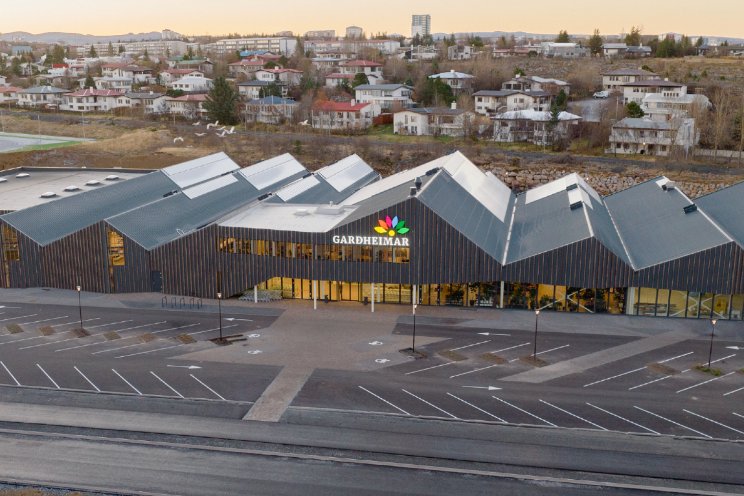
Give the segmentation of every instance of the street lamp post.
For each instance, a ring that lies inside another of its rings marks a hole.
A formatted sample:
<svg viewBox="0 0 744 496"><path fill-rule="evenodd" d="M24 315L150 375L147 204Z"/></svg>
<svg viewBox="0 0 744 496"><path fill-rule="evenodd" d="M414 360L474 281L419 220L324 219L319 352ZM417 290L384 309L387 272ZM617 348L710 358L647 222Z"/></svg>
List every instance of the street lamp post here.
<svg viewBox="0 0 744 496"><path fill-rule="evenodd" d="M416 312L417 304L413 304L413 324L412 345L412 352L415 353L415 347L416 327Z"/></svg>
<svg viewBox="0 0 744 496"><path fill-rule="evenodd" d="M712 319L711 322L712 326L711 333L709 350L708 365L708 369L710 369L711 364L712 352L714 335L715 331L715 327L717 322L717 319Z"/></svg>
<svg viewBox="0 0 744 496"><path fill-rule="evenodd" d="M78 294L79 312L80 328L82 331L83 327L82 311L81 300L81 289L82 289L80 285L77 285L76 288Z"/></svg>
<svg viewBox="0 0 744 496"><path fill-rule="evenodd" d="M534 339L533 356L532 354L533 359L536 359L537 351L537 341L538 325L538 321L540 310L538 309L536 310L535 311L535 324Z"/></svg>
<svg viewBox="0 0 744 496"><path fill-rule="evenodd" d="M221 342L223 338L222 326L221 307L221 305L222 293L218 291L217 295L218 303L219 326L219 338Z"/></svg>

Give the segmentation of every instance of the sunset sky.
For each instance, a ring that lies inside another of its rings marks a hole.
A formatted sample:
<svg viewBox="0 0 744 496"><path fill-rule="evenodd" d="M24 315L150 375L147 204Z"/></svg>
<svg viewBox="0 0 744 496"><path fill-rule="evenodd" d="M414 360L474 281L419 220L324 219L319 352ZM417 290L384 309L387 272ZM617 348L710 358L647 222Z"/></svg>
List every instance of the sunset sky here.
<svg viewBox="0 0 744 496"><path fill-rule="evenodd" d="M438 1L434 0L377 0L370 3L332 0L286 0L279 2L244 0L128 0L118 3L84 0L69 2L61 0L4 1L0 21L0 32L25 31L35 33L51 31L76 32L99 35L110 35L134 32L159 31L166 28L188 35L200 34L219 35L230 33L272 32L290 30L297 34L316 29L334 29L341 35L347 25L359 25L368 33L386 32L410 34L410 15L414 13L432 14L432 32L503 31L524 31L538 33L555 33L562 29L572 33L591 33L596 27L604 34L616 34L635 25L641 25L646 35L670 31L692 35L744 37L744 0L717 0L708 7L698 1L680 0L671 3L642 0L626 0L615 4L593 0L574 0L567 2L536 0L529 2L487 2L483 0Z"/></svg>

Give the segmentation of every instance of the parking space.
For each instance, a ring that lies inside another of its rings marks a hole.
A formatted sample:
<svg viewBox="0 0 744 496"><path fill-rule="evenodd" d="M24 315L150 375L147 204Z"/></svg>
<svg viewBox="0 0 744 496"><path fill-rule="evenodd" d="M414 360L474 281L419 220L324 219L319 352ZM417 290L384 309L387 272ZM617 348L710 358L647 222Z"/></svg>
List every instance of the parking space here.
<svg viewBox="0 0 744 496"><path fill-rule="evenodd" d="M69 307L36 307L16 304L12 306L0 305L0 384L14 386L122 394L180 399L197 399L251 403L257 399L279 371L280 367L260 365L245 366L211 362L187 363L173 358L186 353L218 347L210 340L220 335L220 323L214 315L207 313L165 312L149 311L134 313L125 309L85 309L81 331L79 311L71 312ZM273 317L231 318L229 313L224 313L221 329L223 335L241 335L270 325Z"/></svg>

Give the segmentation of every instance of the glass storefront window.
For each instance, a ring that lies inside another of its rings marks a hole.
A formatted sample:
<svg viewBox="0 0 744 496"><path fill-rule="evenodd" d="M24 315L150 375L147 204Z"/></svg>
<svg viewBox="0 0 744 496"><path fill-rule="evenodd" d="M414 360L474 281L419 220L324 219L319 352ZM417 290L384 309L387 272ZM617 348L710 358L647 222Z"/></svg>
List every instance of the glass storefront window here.
<svg viewBox="0 0 744 496"><path fill-rule="evenodd" d="M700 298L700 311L699 318L712 318L713 310L713 300L714 296L713 293L703 293Z"/></svg>
<svg viewBox="0 0 744 496"><path fill-rule="evenodd" d="M668 316L674 318L683 318L686 316L686 312L687 292L685 291L672 290L669 295L669 299Z"/></svg>
<svg viewBox="0 0 744 496"><path fill-rule="evenodd" d="M640 296L637 305L637 315L644 316L656 316L656 304L657 290L654 288L646 288L642 287L640 290Z"/></svg>
<svg viewBox="0 0 744 496"><path fill-rule="evenodd" d="M670 295L670 291L665 289L659 289L657 297L656 316L663 317L667 317L669 313L670 304L669 303Z"/></svg>
<svg viewBox="0 0 744 496"><path fill-rule="evenodd" d="M612 314L623 314L625 310L626 294L626 288L610 288L608 291L607 298L608 312Z"/></svg>
<svg viewBox="0 0 744 496"><path fill-rule="evenodd" d="M689 318L697 318L699 314L699 305L701 294L694 292L688 292L687 305L687 309L686 316Z"/></svg>
<svg viewBox="0 0 744 496"><path fill-rule="evenodd" d="M722 295L718 294L714 296L713 305L713 318L722 319L729 319L730 305L730 295Z"/></svg>
<svg viewBox="0 0 744 496"><path fill-rule="evenodd" d="M742 320L742 313L744 310L744 294L736 294L732 296L731 311L731 320Z"/></svg>

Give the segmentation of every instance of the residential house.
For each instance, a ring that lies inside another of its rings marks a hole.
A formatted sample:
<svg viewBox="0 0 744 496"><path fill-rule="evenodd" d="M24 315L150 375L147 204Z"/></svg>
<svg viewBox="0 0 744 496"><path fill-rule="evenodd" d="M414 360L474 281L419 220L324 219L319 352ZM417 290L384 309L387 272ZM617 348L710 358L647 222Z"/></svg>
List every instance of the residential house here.
<svg viewBox="0 0 744 496"><path fill-rule="evenodd" d="M646 46L629 46L625 54L626 58L644 58L652 56L652 51L650 47Z"/></svg>
<svg viewBox="0 0 744 496"><path fill-rule="evenodd" d="M290 121L299 107L299 103L291 99L287 99L274 96L270 96L264 98L251 100L246 103L245 112L245 116L246 122L254 122L272 124L280 124L286 121Z"/></svg>
<svg viewBox="0 0 744 496"><path fill-rule="evenodd" d="M263 69L265 62L259 59L244 59L237 62L228 64L228 72L231 77L237 77L241 75L249 76L253 75L257 71Z"/></svg>
<svg viewBox="0 0 744 496"><path fill-rule="evenodd" d="M18 100L17 104L22 107L49 107L57 108L62 102L62 96L70 92L69 90L57 88L50 86L35 86L18 92Z"/></svg>
<svg viewBox="0 0 744 496"><path fill-rule="evenodd" d="M642 101L641 108L644 112L644 117L656 121L666 121L681 118L693 117L696 110L709 110L712 106L710 101L704 94L686 94L679 97L670 97L657 93L652 93L645 96Z"/></svg>
<svg viewBox="0 0 744 496"><path fill-rule="evenodd" d="M126 67L130 64L124 63L107 63L101 65L101 73L103 77L114 77L114 72L120 68Z"/></svg>
<svg viewBox="0 0 744 496"><path fill-rule="evenodd" d="M331 56L318 56L311 59L312 64L317 70L322 71L332 71L336 68L342 63L347 62L347 59L343 58L339 58Z"/></svg>
<svg viewBox="0 0 744 496"><path fill-rule="evenodd" d="M415 135L448 136L463 137L475 124L476 115L472 112L456 108L453 104L453 108L443 107L413 108L394 113L394 124L393 129L396 134Z"/></svg>
<svg viewBox="0 0 744 496"><path fill-rule="evenodd" d="M266 90L268 87L274 83L267 81L252 80L240 83L238 83L238 92L241 97L246 100L251 100L258 99L264 96L262 92ZM286 88L282 88L283 93Z"/></svg>
<svg viewBox="0 0 744 496"><path fill-rule="evenodd" d="M8 86L7 79L5 76L0 75L0 87L4 86Z"/></svg>
<svg viewBox="0 0 744 496"><path fill-rule="evenodd" d="M352 77L358 73L364 73L367 77L369 84L377 84L383 82L382 64L367 60L352 60L341 64L340 65L340 74L351 74Z"/></svg>
<svg viewBox="0 0 744 496"><path fill-rule="evenodd" d="M602 46L602 53L604 57L609 58L615 58L624 57L628 48L627 43L604 43Z"/></svg>
<svg viewBox="0 0 744 496"><path fill-rule="evenodd" d="M562 89L567 97L570 93L570 84L564 81L552 78L545 78L538 76L524 76L516 75L515 77L502 83L502 90L537 91L542 91L547 92L554 96L558 95Z"/></svg>
<svg viewBox="0 0 744 496"><path fill-rule="evenodd" d="M16 104L18 101L18 95L22 88L15 87L7 85L0 85L0 105L5 104Z"/></svg>
<svg viewBox="0 0 744 496"><path fill-rule="evenodd" d="M165 94L153 92L128 92L117 99L117 107L127 107L141 111L144 115L155 114L162 114L167 112L168 108Z"/></svg>
<svg viewBox="0 0 744 496"><path fill-rule="evenodd" d="M170 97L166 98L166 103L169 113L189 119L203 118L208 113L204 107L204 103L207 98L207 94L189 94L174 98Z"/></svg>
<svg viewBox="0 0 744 496"><path fill-rule="evenodd" d="M429 76L430 79L440 79L451 87L454 95L458 95L462 93L470 93L472 90L472 84L474 76L464 73L458 72L453 69L447 72L436 74Z"/></svg>
<svg viewBox="0 0 744 496"><path fill-rule="evenodd" d="M602 73L602 81L603 89L610 91L617 90L622 90L621 86L638 81L653 80L662 79L657 74L641 69L618 69L611 71Z"/></svg>
<svg viewBox="0 0 744 496"><path fill-rule="evenodd" d="M325 86L330 88L334 88L338 86L348 85L350 88L356 74L346 73L330 73L325 78L326 83Z"/></svg>
<svg viewBox="0 0 744 496"><path fill-rule="evenodd" d="M402 109L414 106L414 101L412 100L413 88L409 86L401 84L369 84L365 85L360 85L355 88L356 101L362 103L375 103L381 112L393 112Z"/></svg>
<svg viewBox="0 0 744 496"><path fill-rule="evenodd" d="M668 156L672 151L673 146L680 147L686 154L699 142L699 134L696 130L694 119L688 118L682 118L665 121L660 121L641 118L625 118L613 125L609 140L610 146L605 153L624 154L634 154L658 156Z"/></svg>
<svg viewBox="0 0 744 496"><path fill-rule="evenodd" d="M416 45L418 46L413 46L399 54L399 58L413 62L416 61L431 61L439 58L440 54L438 49L435 45L428 46Z"/></svg>
<svg viewBox="0 0 744 496"><path fill-rule="evenodd" d="M498 142L528 142L539 145L548 146L559 140L570 137L572 126L576 126L582 117L564 111L559 113L556 120L551 112L547 111L523 110L518 110L497 114L492 118L494 126L493 139Z"/></svg>
<svg viewBox="0 0 744 496"><path fill-rule="evenodd" d="M213 72L213 63L207 59L199 58L184 60L183 57L176 57L168 59L168 65L173 69L194 69L206 75L211 75Z"/></svg>
<svg viewBox="0 0 744 496"><path fill-rule="evenodd" d="M630 83L626 83L621 86L623 93L623 103L627 104L634 101L640 105L647 94L660 94L667 97L678 98L687 94L687 86L683 84L674 82L664 79L651 79L647 80L643 80Z"/></svg>
<svg viewBox="0 0 744 496"><path fill-rule="evenodd" d="M183 91L185 93L205 93L209 91L213 83L212 79L204 77L199 77L192 75L188 75L165 85L170 89Z"/></svg>
<svg viewBox="0 0 744 496"><path fill-rule="evenodd" d="M470 60L474 56L475 52L473 46L469 45L453 45L448 47L447 48L447 56L449 60Z"/></svg>
<svg viewBox="0 0 744 496"><path fill-rule="evenodd" d="M379 115L380 111L376 104L370 103L359 103L354 100L348 102L320 101L315 103L312 108L312 127L317 129L332 130L360 130L372 127L374 115Z"/></svg>
<svg viewBox="0 0 744 496"><path fill-rule="evenodd" d="M163 86L174 82L182 78L188 76L199 77L203 78L207 76L203 73L195 69L166 69L159 73L160 82Z"/></svg>
<svg viewBox="0 0 744 496"><path fill-rule="evenodd" d="M121 66L116 68L111 71L111 77L123 79L130 79L135 84L147 84L153 82L152 69L145 67L133 65L128 65L126 66Z"/></svg>
<svg viewBox="0 0 744 496"><path fill-rule="evenodd" d="M479 114L489 116L500 112L524 110L545 111L549 111L552 100L552 95L546 91L496 90L482 90L474 93L475 112Z"/></svg>
<svg viewBox="0 0 744 496"><path fill-rule="evenodd" d="M101 90L89 88L65 94L60 109L67 111L92 112L107 112L117 107L118 98L124 95L123 92L115 90Z"/></svg>
<svg viewBox="0 0 744 496"><path fill-rule="evenodd" d="M576 43L571 42L569 43L545 42L541 44L541 49L542 55L551 58L577 58L584 57L589 55L589 50Z"/></svg>
<svg viewBox="0 0 744 496"><path fill-rule="evenodd" d="M133 87L132 79L128 78L104 77L93 77L96 89L103 90L119 90L125 92L132 91ZM78 80L80 88L85 87L85 77Z"/></svg>
<svg viewBox="0 0 744 496"><path fill-rule="evenodd" d="M286 69L276 68L274 69L261 69L255 72L255 76L256 80L273 82L280 85L289 86L296 86L300 84L303 72L295 69Z"/></svg>

